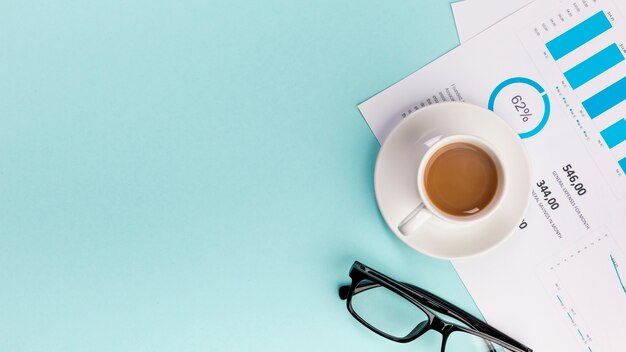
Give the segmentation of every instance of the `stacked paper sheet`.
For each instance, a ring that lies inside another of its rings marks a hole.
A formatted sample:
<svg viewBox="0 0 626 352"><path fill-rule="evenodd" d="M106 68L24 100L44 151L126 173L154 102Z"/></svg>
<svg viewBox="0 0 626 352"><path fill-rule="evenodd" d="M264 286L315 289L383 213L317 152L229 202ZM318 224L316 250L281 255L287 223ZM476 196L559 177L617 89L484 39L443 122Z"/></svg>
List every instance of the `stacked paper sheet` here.
<svg viewBox="0 0 626 352"><path fill-rule="evenodd" d="M360 105L359 109L381 144L394 126L413 111L440 101L461 100L492 109L517 131L531 157L535 183L548 186L558 205L546 203L544 188L535 185L525 220L528 226L517 231L507 243L488 254L474 258L454 261L454 266L483 314L488 321L537 351L626 351L623 335L626 327L626 256L626 60L626 1L596 0L538 0L530 3L526 0L465 0L452 5L462 45ZM529 112L522 116L511 100L520 96Z"/></svg>

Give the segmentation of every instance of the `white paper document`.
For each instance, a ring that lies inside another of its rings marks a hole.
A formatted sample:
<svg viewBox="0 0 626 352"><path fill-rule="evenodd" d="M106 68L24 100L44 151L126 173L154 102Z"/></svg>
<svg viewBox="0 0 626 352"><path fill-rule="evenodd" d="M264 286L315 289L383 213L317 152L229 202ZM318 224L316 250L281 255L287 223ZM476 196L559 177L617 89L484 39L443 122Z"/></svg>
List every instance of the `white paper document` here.
<svg viewBox="0 0 626 352"><path fill-rule="evenodd" d="M466 0L452 3L451 6L460 42L463 43L524 6L531 2L531 0Z"/></svg>
<svg viewBox="0 0 626 352"><path fill-rule="evenodd" d="M483 314L488 321L539 352L569 351L626 351L626 59L626 1L596 0L537 0L496 24L459 47L360 105L359 109L381 144L394 126L411 113L425 106L445 101L465 101L494 110L517 131L529 153L533 166L534 181L530 204L522 227L505 244L486 254L475 258L453 261L454 266Z"/></svg>

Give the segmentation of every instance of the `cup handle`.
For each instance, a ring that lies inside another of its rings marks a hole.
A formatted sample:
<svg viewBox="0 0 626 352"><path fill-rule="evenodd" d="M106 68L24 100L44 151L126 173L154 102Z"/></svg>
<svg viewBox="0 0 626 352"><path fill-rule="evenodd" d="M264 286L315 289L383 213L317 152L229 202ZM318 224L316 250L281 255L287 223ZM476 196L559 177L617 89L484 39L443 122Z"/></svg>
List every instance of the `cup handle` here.
<svg viewBox="0 0 626 352"><path fill-rule="evenodd" d="M402 220L398 226L399 232L406 236L410 236L414 234L433 214L426 208L423 202L422 202L414 209Z"/></svg>

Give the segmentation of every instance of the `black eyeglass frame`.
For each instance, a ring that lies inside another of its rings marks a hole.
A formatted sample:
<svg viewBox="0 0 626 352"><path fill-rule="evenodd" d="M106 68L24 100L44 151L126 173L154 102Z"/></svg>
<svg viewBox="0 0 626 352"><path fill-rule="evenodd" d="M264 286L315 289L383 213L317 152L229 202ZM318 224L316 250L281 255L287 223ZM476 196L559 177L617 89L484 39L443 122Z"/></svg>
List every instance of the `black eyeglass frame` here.
<svg viewBox="0 0 626 352"><path fill-rule="evenodd" d="M351 285L339 287L339 295L342 300L347 300L347 308L351 315L370 330L390 340L401 343L405 343L415 340L429 330L435 330L442 334L441 352L445 352L445 348L449 335L457 331L477 336L506 348L513 352L533 352L530 348L512 338L488 324L483 322L464 310L416 286L396 281L359 262L355 261L351 268L349 275L352 279ZM417 324L415 328L404 337L399 337L388 334L378 329L359 316L352 306L352 297L357 294L380 286L384 287L407 300L422 310L428 316L428 321ZM469 328L439 318L433 311L442 313L466 324Z"/></svg>

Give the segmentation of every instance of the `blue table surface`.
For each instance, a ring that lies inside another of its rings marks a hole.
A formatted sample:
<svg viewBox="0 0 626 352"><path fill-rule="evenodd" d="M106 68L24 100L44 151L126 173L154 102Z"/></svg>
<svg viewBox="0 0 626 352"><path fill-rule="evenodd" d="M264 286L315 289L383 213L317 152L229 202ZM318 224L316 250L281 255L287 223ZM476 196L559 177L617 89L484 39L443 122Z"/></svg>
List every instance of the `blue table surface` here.
<svg viewBox="0 0 626 352"><path fill-rule="evenodd" d="M347 282L350 265L357 259L393 277L418 284L477 314L477 309L449 262L426 257L408 248L387 229L374 202L372 173L379 145L355 106L459 44L448 0L348 1L236 1L118 1L20 1L0 3L0 283L0 351L341 351L428 351L437 349L440 338L435 332L409 345L392 343L368 331L351 317L336 292L339 285Z"/></svg>

